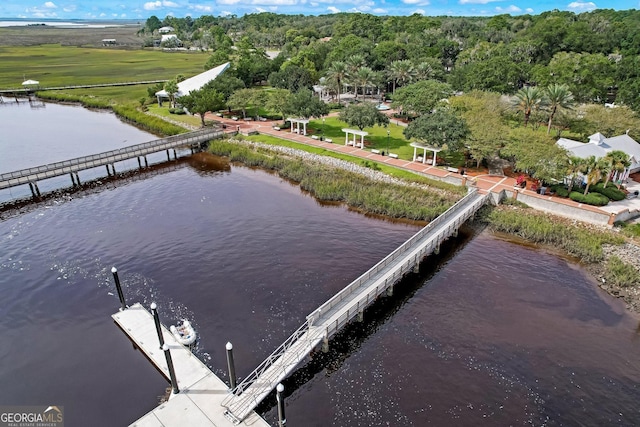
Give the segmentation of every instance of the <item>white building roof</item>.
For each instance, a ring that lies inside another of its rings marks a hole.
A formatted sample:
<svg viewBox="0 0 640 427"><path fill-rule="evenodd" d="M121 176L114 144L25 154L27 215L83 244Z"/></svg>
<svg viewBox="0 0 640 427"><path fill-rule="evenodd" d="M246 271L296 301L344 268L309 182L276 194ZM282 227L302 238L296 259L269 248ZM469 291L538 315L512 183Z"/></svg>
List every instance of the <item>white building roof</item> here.
<svg viewBox="0 0 640 427"><path fill-rule="evenodd" d="M163 34L161 37L161 42L164 42L173 39L177 39L177 35L173 34Z"/></svg>
<svg viewBox="0 0 640 427"><path fill-rule="evenodd" d="M562 147L569 151L572 155L583 158L587 158L591 156L598 158L604 157L609 152L616 150L623 151L628 155L630 159L640 159L640 144L626 134L608 138L599 133L590 136L588 144L564 138L560 138L556 144Z"/></svg>
<svg viewBox="0 0 640 427"><path fill-rule="evenodd" d="M165 26L158 29L159 34L160 33L165 33L174 32L175 30L173 27L169 26Z"/></svg>
<svg viewBox="0 0 640 427"><path fill-rule="evenodd" d="M226 63L178 83L178 91L175 95L176 97L184 96L195 90L199 90L209 82L214 80L226 70L230 65L229 61ZM169 94L164 90L156 92L155 96L167 98Z"/></svg>

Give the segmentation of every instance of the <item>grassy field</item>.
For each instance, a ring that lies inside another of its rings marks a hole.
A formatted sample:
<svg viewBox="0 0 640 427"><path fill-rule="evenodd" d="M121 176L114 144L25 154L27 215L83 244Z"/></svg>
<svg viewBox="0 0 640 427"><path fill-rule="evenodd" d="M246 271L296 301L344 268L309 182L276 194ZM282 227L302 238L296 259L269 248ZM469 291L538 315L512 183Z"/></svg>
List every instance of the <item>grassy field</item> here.
<svg viewBox="0 0 640 427"><path fill-rule="evenodd" d="M150 50L123 50L92 48L83 48L57 45L26 46L24 47L0 46L0 88L13 88L20 87L25 78L38 80L41 86L58 86L166 79L170 79L179 74L189 77L202 72L209 55L205 53L166 52Z"/></svg>

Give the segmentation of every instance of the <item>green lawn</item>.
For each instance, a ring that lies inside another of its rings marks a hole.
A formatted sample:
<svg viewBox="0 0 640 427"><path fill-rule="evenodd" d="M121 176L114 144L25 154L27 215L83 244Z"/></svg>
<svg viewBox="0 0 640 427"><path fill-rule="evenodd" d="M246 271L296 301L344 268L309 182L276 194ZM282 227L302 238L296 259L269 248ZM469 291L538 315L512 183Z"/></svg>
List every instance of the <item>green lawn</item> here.
<svg viewBox="0 0 640 427"><path fill-rule="evenodd" d="M204 71L204 65L208 58L206 53L163 52L148 50L125 50L84 48L55 45L43 45L39 46L0 46L0 88L20 88L24 78L38 80L41 86L75 85L150 80L170 79L179 74L190 77Z"/></svg>
<svg viewBox="0 0 640 427"><path fill-rule="evenodd" d="M196 116L184 114L180 115L176 114L171 114L169 111L170 102L165 102L161 108L157 104L149 105L148 108L148 112L179 122L184 123L198 127L201 126L201 120L199 116Z"/></svg>

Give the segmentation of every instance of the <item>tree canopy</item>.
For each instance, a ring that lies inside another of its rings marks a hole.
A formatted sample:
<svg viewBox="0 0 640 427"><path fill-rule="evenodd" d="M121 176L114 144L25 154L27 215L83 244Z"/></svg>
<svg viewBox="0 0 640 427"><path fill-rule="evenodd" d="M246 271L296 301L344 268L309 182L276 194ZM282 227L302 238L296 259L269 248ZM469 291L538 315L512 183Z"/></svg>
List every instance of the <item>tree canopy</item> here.
<svg viewBox="0 0 640 427"><path fill-rule="evenodd" d="M351 126L358 127L361 131L367 127L372 127L377 124L381 126L386 126L389 122L389 118L385 115L378 111L375 105L368 102L358 104L353 104L348 106L340 112L339 118Z"/></svg>

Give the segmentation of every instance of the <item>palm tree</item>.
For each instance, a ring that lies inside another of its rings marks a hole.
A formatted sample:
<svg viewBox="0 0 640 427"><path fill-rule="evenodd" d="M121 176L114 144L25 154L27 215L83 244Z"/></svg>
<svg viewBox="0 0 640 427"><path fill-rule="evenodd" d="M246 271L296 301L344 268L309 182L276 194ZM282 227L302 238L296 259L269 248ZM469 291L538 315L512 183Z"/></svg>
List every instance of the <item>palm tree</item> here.
<svg viewBox="0 0 640 427"><path fill-rule="evenodd" d="M561 85L556 83L548 86L545 91L546 100L550 113L548 124L547 134L549 135L553 119L558 109L568 109L572 108L574 102L572 93L569 91L568 86L563 84Z"/></svg>
<svg viewBox="0 0 640 427"><path fill-rule="evenodd" d="M578 174L582 171L583 165L584 160L582 158L575 156L570 156L568 160L567 169L567 174L570 178L568 189L568 193L570 194L572 190L575 180Z"/></svg>
<svg viewBox="0 0 640 427"><path fill-rule="evenodd" d="M340 91L341 87L344 83L347 78L348 74L348 70L347 65L341 61L337 61L332 63L330 67L327 71L327 78L330 82L335 83L337 90L338 105L340 103Z"/></svg>
<svg viewBox="0 0 640 427"><path fill-rule="evenodd" d="M604 185L605 189L610 180L613 172L623 173L626 168L630 166L631 162L630 162L628 154L620 150L615 150L610 152L603 158L607 163L606 177Z"/></svg>
<svg viewBox="0 0 640 427"><path fill-rule="evenodd" d="M606 160L603 158L597 160L595 156L591 156L584 160L583 166L581 171L586 177L586 184L584 195L587 194L590 186L599 182L602 176L602 172L606 167Z"/></svg>
<svg viewBox="0 0 640 427"><path fill-rule="evenodd" d="M357 72L354 77L354 83L356 86L356 94L358 86L363 87L363 95L365 101L366 99L366 90L368 86L373 86L376 78L376 74L371 68L367 67L361 67Z"/></svg>
<svg viewBox="0 0 640 427"><path fill-rule="evenodd" d="M353 81L359 69L366 66L366 60L363 54L355 54L350 57L345 63L347 68L347 79L349 84L353 84ZM357 100L357 91L357 85L356 87L355 96Z"/></svg>
<svg viewBox="0 0 640 427"><path fill-rule="evenodd" d="M544 103L544 95L543 91L536 87L529 86L523 88L516 93L516 100L514 101L514 105L518 111L522 111L524 115L524 126L526 127L529 121L529 119L533 111L540 109Z"/></svg>
<svg viewBox="0 0 640 427"><path fill-rule="evenodd" d="M391 62L388 73L393 83L393 89L392 93L395 93L396 83L403 83L400 85L404 85L407 83L412 81L415 75L415 71L412 63L408 60L398 60Z"/></svg>
<svg viewBox="0 0 640 427"><path fill-rule="evenodd" d="M178 92L179 90L178 85L176 80L170 80L164 83L164 89L167 94L168 95L170 100L170 104L172 108L175 108L175 96Z"/></svg>
<svg viewBox="0 0 640 427"><path fill-rule="evenodd" d="M415 67L414 72L415 70L414 76L415 80L425 80L430 79L434 77L435 72L431 64L427 62L421 62Z"/></svg>

